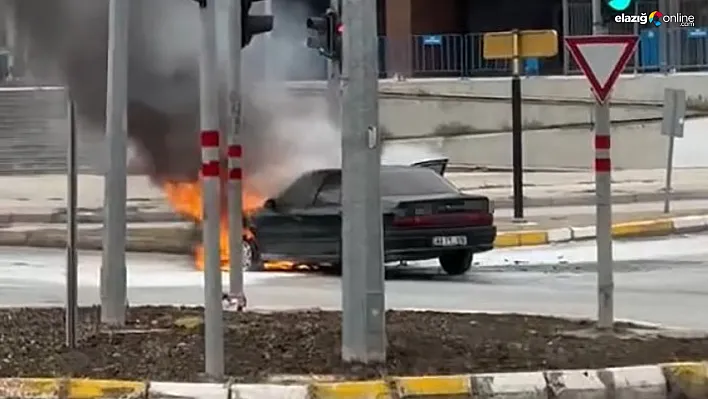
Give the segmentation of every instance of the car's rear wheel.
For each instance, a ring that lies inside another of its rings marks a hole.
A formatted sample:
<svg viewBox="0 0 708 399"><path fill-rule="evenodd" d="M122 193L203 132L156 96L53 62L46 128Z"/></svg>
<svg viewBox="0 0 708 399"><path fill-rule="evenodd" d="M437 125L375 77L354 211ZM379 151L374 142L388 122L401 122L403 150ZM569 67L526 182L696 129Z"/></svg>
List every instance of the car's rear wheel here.
<svg viewBox="0 0 708 399"><path fill-rule="evenodd" d="M242 242L242 266L244 271L265 271L264 266L262 261L258 253L254 240L244 239Z"/></svg>
<svg viewBox="0 0 708 399"><path fill-rule="evenodd" d="M467 273L470 269L472 265L473 255L473 251L463 250L453 251L444 254L439 257L439 261L442 268L448 275L461 275Z"/></svg>

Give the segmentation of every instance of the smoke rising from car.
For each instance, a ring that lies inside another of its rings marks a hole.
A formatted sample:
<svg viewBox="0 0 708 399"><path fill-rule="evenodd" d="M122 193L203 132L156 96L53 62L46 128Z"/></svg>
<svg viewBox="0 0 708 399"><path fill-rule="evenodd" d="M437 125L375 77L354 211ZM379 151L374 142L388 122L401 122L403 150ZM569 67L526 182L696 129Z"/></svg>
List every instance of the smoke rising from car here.
<svg viewBox="0 0 708 399"><path fill-rule="evenodd" d="M148 174L157 180L192 180L196 178L200 161L198 138L198 79L199 29L198 6L191 0L131 0L129 76L129 135ZM303 27L308 11L294 2L284 2L283 6L276 8L275 30L267 46L269 58L267 85L253 83L262 79L265 39L258 36L243 52L243 110L244 172L249 183L263 195L272 195L300 173L316 167L336 167L340 165L340 139L338 130L328 123L325 109L305 109L297 97L288 93L283 83L287 75L322 67L323 60L304 46L305 34ZM67 85L76 104L84 134L102 134L105 130L106 69L108 0L20 0L18 4L18 31L29 39L28 66L38 80ZM226 0L219 0L217 25L219 32L219 63L224 89L226 78Z"/></svg>

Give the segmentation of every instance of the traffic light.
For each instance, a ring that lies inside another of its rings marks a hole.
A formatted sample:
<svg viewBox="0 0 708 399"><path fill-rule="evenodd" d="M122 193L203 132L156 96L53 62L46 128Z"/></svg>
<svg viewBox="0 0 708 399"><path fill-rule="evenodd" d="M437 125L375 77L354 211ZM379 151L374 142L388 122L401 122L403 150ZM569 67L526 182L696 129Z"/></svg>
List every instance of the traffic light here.
<svg viewBox="0 0 708 399"><path fill-rule="evenodd" d="M612 23L617 15L623 14L623 11L618 10L609 5L614 2L606 1L602 1L600 10L601 12L601 16L602 22L606 25Z"/></svg>
<svg viewBox="0 0 708 399"><path fill-rule="evenodd" d="M256 35L269 32L273 30L274 22L274 17L271 15L249 15L251 5L255 2L259 2L264 0L241 0L242 11L241 16L242 38L241 48L243 48L249 45L254 35Z"/></svg>
<svg viewBox="0 0 708 399"><path fill-rule="evenodd" d="M311 33L307 40L307 47L318 50L324 56L329 59L335 61L341 61L342 53L342 36L343 28L339 14L332 9L328 9L323 15L315 17L308 18L306 22L307 29L311 31Z"/></svg>

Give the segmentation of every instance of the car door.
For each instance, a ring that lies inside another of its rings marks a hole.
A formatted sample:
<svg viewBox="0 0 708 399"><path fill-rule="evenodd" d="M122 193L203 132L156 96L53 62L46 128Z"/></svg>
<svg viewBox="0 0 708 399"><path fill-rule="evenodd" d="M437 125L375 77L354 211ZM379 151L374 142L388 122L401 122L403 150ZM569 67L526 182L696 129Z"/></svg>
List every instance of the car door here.
<svg viewBox="0 0 708 399"><path fill-rule="evenodd" d="M252 226L260 253L267 259L281 258L286 259L295 259L308 255L311 251L312 243L322 236L313 217L315 213L310 209L313 203L316 194L326 173L320 172L308 173L295 181L280 195L274 199L274 207L267 207L259 211L252 219Z"/></svg>
<svg viewBox="0 0 708 399"><path fill-rule="evenodd" d="M312 234L322 241L333 242L339 242L341 235L341 172L337 171L332 171L323 176L322 183L315 194L313 201L310 205L299 211L304 225L308 230Z"/></svg>

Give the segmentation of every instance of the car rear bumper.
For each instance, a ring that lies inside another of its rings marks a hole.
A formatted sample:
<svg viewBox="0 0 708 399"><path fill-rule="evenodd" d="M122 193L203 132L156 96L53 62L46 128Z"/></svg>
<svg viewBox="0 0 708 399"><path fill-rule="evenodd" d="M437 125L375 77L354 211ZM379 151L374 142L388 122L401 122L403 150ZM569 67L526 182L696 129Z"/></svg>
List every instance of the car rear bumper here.
<svg viewBox="0 0 708 399"><path fill-rule="evenodd" d="M468 227L437 229L402 230L387 232L385 240L385 255L388 260L409 260L434 258L450 251L469 250L475 252L484 252L492 249L497 232L496 226L483 226L481 227ZM445 246L437 246L433 244L434 237L449 237L452 236L466 236L467 245Z"/></svg>
<svg viewBox="0 0 708 399"><path fill-rule="evenodd" d="M496 226L485 226L481 227L469 227L438 229L397 230L385 230L384 241L384 251L385 261L432 259L450 251L469 250L475 252L484 252L492 249L497 232ZM286 242L269 245L271 251L260 254L263 261L292 261L298 263L338 263L341 258L341 249L339 237L326 238L328 239L289 240ZM437 236L466 236L468 245L443 247L433 245L433 239Z"/></svg>

